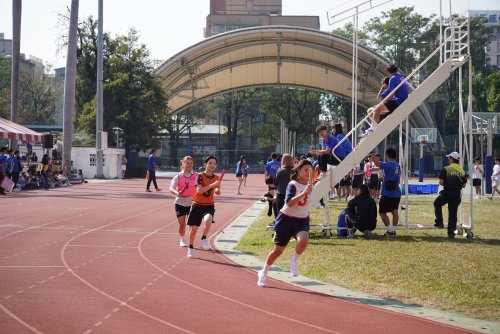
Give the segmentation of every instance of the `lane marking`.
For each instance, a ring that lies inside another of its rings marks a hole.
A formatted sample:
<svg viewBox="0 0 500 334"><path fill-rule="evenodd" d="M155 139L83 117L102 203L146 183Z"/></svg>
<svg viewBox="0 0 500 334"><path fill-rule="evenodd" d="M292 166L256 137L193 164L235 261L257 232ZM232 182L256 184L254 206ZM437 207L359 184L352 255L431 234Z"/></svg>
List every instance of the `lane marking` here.
<svg viewBox="0 0 500 334"><path fill-rule="evenodd" d="M170 207L172 205L162 205L164 206L157 207L142 211L138 213L101 226L96 228L79 234L75 236L66 242L61 249L60 254L61 261L67 269L74 277L93 290L125 307L151 319L185 333L195 334L195 333L169 322L147 313L142 310L132 306L123 301L118 298L111 295L93 285L75 272L68 264L65 255L66 250L71 242L85 235L120 222L126 221L146 214L150 212ZM172 223L167 224L164 228L178 222L176 218Z"/></svg>
<svg viewBox="0 0 500 334"><path fill-rule="evenodd" d="M142 258L153 267L164 274L175 280L191 287L200 291L207 293L225 300L250 309L275 317L298 324L308 327L323 331L338 334L342 333L335 331L308 323L282 315L248 304L201 287L195 284L189 282L168 272L157 265L150 260L144 255L142 247L143 241L157 232L165 228L166 226L152 232L141 239L139 243L138 250ZM238 215L242 212L248 208L244 208Z"/></svg>
<svg viewBox="0 0 500 334"><path fill-rule="evenodd" d="M37 334L42 334L42 332L37 329L24 321L19 317L13 313L2 304L0 302L0 308L3 311L12 318L28 329Z"/></svg>
<svg viewBox="0 0 500 334"><path fill-rule="evenodd" d="M0 266L0 268L64 268L64 266L44 266L30 265L26 265L22 266L20 265L16 265L8 266L10 265L6 265L4 266Z"/></svg>

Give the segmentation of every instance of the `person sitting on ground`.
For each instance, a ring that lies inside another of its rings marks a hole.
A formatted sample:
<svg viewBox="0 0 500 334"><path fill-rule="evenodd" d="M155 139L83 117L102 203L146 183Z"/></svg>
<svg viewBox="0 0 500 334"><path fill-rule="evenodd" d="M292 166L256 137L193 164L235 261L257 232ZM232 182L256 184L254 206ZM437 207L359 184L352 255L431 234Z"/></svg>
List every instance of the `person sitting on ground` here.
<svg viewBox="0 0 500 334"><path fill-rule="evenodd" d="M356 229L364 233L366 231L371 232L376 228L377 214L377 206L373 198L370 197L369 188L365 185L360 185L354 198L349 201L347 211L346 220L348 228L348 238L353 238Z"/></svg>
<svg viewBox="0 0 500 334"><path fill-rule="evenodd" d="M326 125L321 125L316 128L316 131L322 139L322 149L316 150L312 145L309 149L309 153L319 155L318 161L322 175L326 175L328 164L336 166L344 159L346 155L343 149L340 145L336 147L339 141L336 137L328 133L328 129Z"/></svg>
<svg viewBox="0 0 500 334"><path fill-rule="evenodd" d="M372 123L370 127L366 132L367 135L374 131L378 123L393 112L400 105L408 98L409 87L406 83L402 84L396 91L395 89L405 78L398 73L398 69L396 65L392 64L387 67L387 72L390 78L387 85L384 80L377 96L377 99L382 101L387 97L389 98L384 102L380 102L375 106L368 109L367 112L370 116Z"/></svg>

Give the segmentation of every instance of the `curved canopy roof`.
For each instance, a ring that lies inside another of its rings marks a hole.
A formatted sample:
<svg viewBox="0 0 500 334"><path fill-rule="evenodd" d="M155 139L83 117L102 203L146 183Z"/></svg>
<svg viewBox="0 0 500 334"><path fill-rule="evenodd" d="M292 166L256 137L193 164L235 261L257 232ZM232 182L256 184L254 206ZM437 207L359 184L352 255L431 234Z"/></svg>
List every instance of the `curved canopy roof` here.
<svg viewBox="0 0 500 334"><path fill-rule="evenodd" d="M162 64L155 72L162 79L169 98L170 112L176 113L199 100L206 99L224 92L251 87L276 86L291 86L307 88L326 92L351 99L352 83L352 41L320 31L304 28L285 26L267 26L236 30L211 37L180 52ZM367 106L376 104L376 94L380 87L380 80L386 76L386 68L388 61L375 52L361 45L358 49L358 103ZM422 104L420 112L414 113L411 122L414 126L425 127L434 127L434 123L426 107Z"/></svg>

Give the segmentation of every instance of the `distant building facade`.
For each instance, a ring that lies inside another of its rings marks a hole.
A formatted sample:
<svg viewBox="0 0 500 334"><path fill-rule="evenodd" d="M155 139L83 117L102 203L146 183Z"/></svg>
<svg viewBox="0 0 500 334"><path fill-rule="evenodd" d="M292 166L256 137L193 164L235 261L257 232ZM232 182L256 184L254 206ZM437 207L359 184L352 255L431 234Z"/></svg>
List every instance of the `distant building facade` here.
<svg viewBox="0 0 500 334"><path fill-rule="evenodd" d="M282 16L282 0L210 0L210 13L207 17L205 32L205 37L213 36L222 33L238 29L261 26L280 25L303 27L313 29L320 29L320 22L318 16Z"/></svg>
<svg viewBox="0 0 500 334"><path fill-rule="evenodd" d="M475 17L482 17L487 19L488 21L485 25L494 28L490 36L490 42L487 53L490 59L490 65L500 67L500 10L468 10L468 17L472 18Z"/></svg>

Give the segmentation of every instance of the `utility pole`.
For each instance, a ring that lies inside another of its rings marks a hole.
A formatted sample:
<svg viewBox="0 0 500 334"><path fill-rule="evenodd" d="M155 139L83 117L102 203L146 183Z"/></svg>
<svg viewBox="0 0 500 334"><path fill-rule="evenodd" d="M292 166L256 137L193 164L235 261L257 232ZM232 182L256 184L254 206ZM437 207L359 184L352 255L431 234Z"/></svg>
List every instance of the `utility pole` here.
<svg viewBox="0 0 500 334"><path fill-rule="evenodd" d="M97 61L97 76L96 109L96 178L103 178L103 145L102 141L103 121L103 0L98 0L98 38Z"/></svg>
<svg viewBox="0 0 500 334"><path fill-rule="evenodd" d="M12 60L11 83L11 108L10 121L17 123L18 121L18 110L19 88L19 75L20 53L21 26L22 8L22 0L13 0L12 3L13 35L12 42ZM17 148L17 140L11 139L10 142L10 148Z"/></svg>

